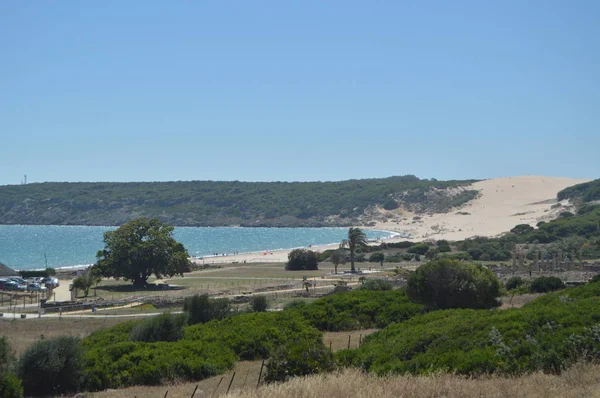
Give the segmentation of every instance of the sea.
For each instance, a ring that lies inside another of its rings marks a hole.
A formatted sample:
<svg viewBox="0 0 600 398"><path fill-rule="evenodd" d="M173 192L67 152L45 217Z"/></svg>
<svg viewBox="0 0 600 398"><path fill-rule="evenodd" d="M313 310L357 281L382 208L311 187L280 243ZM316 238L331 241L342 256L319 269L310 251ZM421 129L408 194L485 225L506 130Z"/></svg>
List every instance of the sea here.
<svg viewBox="0 0 600 398"><path fill-rule="evenodd" d="M83 226L44 226L0 225L0 262L14 269L22 270L41 269L46 267L59 268L68 268L94 264L96 253L104 247L103 234L117 227ZM216 253L221 254L261 252L338 243L347 237L347 228L249 228L227 227L179 227L174 229L174 238L185 246L191 257L210 257ZM390 238L396 234L386 231L364 230L369 240Z"/></svg>

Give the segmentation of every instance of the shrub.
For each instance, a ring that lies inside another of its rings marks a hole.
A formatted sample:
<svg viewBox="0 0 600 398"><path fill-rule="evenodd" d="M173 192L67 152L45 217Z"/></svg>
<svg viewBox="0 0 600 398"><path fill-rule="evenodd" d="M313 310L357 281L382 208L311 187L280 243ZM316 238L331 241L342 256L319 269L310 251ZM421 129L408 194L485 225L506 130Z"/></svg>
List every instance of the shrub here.
<svg viewBox="0 0 600 398"><path fill-rule="evenodd" d="M526 281L522 278L518 276L511 276L505 283L505 289L508 290L512 290L520 287L526 284Z"/></svg>
<svg viewBox="0 0 600 398"><path fill-rule="evenodd" d="M425 255L430 248L431 247L427 244L423 243L419 243L412 246L408 248L407 252L416 254L421 255Z"/></svg>
<svg viewBox="0 0 600 398"><path fill-rule="evenodd" d="M318 261L317 254L313 251L305 249L296 249L291 251L288 255L288 261L286 265L285 269L294 271L299 270L318 270Z"/></svg>
<svg viewBox="0 0 600 398"><path fill-rule="evenodd" d="M289 302L284 305L284 310L288 310L294 308L303 306L307 305L306 301L299 299L295 299Z"/></svg>
<svg viewBox="0 0 600 398"><path fill-rule="evenodd" d="M212 299L206 294L200 295L197 294L185 299L183 310L187 313L188 320L187 321L190 326L199 323L205 323L215 319L223 319L227 317L231 314L231 304L229 299L224 298Z"/></svg>
<svg viewBox="0 0 600 398"><path fill-rule="evenodd" d="M544 293L553 291L563 289L565 286L563 282L560 278L552 276L542 276L535 279L531 282L530 289L531 293Z"/></svg>
<svg viewBox="0 0 600 398"><path fill-rule="evenodd" d="M495 274L481 265L476 264L462 263L455 260L442 259L430 262L419 267L408 279L407 294L412 300L422 303L431 308L445 309L452 308L491 308L499 305L497 298L501 295L500 290L501 285Z"/></svg>
<svg viewBox="0 0 600 398"><path fill-rule="evenodd" d="M217 341L188 341L183 339L176 342L156 342L152 343L138 342L114 342L106 346L92 346L86 352L86 390L99 390L109 388L121 388L134 385L156 385L181 381L196 381L222 373L231 368L237 359L231 348Z"/></svg>
<svg viewBox="0 0 600 398"><path fill-rule="evenodd" d="M548 294L553 296L552 303L536 303L539 299L522 308L499 311L460 309L430 312L390 326L365 338L359 349L339 351L336 355L336 362L341 365L358 367L377 374L404 373L420 374L440 371L471 375L497 373L511 375L540 371L558 373L574 362L584 359L596 361L600 358L600 323L600 297L560 301L561 292ZM600 292L600 286L595 286L596 293Z"/></svg>
<svg viewBox="0 0 600 398"><path fill-rule="evenodd" d="M257 312L266 312L269 306L268 299L265 295L259 295L257 296L252 297L251 304L252 311Z"/></svg>
<svg viewBox="0 0 600 398"><path fill-rule="evenodd" d="M268 362L264 380L267 382L283 382L293 377L333 371L336 366L333 360L333 355L331 351L323 346L323 343L317 344L308 341L300 340L286 345L277 349Z"/></svg>
<svg viewBox="0 0 600 398"><path fill-rule="evenodd" d="M528 224L519 224L510 230L511 233L519 235L525 234L533 231L534 229L533 227Z"/></svg>
<svg viewBox="0 0 600 398"><path fill-rule="evenodd" d="M279 347L301 338L315 343L322 342L322 334L317 330L309 325L307 321L297 314L290 311L277 312L246 313L219 321L213 321L206 324L199 324L185 328L184 340L204 342L217 342L222 346L230 348L240 359L249 360L268 358Z"/></svg>
<svg viewBox="0 0 600 398"><path fill-rule="evenodd" d="M23 398L23 388L20 380L14 373L8 373L10 374L0 375L0 397L7 398Z"/></svg>
<svg viewBox="0 0 600 398"><path fill-rule="evenodd" d="M392 282L384 279L368 279L361 285L360 289L364 290L381 291L385 291L392 290L393 286Z"/></svg>
<svg viewBox="0 0 600 398"><path fill-rule="evenodd" d="M396 242L386 243L386 246L389 248L405 249L410 247L416 244L416 243L409 241L403 241L399 242Z"/></svg>
<svg viewBox="0 0 600 398"><path fill-rule="evenodd" d="M589 282L590 283L600 282L600 274L596 274Z"/></svg>
<svg viewBox="0 0 600 398"><path fill-rule="evenodd" d="M438 240L436 244L437 244L437 248L440 253L449 252L452 250L450 245L448 241L446 240Z"/></svg>
<svg viewBox="0 0 600 398"><path fill-rule="evenodd" d="M384 327L394 322L401 322L423 312L424 306L411 302L403 289L387 291L376 291L359 289L354 291L336 293L319 299L309 304L299 306L290 310L291 313L297 313L309 323L316 328L323 331L342 331Z"/></svg>
<svg viewBox="0 0 600 398"><path fill-rule="evenodd" d="M384 259L385 261L385 257L384 253L380 252L376 252L371 254L368 261L371 262L377 262L381 264L379 265L383 265Z"/></svg>
<svg viewBox="0 0 600 398"><path fill-rule="evenodd" d="M319 252L317 257L319 262L323 262L329 259L330 257L336 250L330 249L329 249L322 252Z"/></svg>
<svg viewBox="0 0 600 398"><path fill-rule="evenodd" d="M184 316L165 313L151 318L135 326L131 331L129 335L129 340L134 341L154 342L159 341L175 341L180 340L183 336L183 326L186 320Z"/></svg>
<svg viewBox="0 0 600 398"><path fill-rule="evenodd" d="M6 337L0 337L0 397L13 398L21 398L23 395L23 389L20 381L14 373L15 358Z"/></svg>
<svg viewBox="0 0 600 398"><path fill-rule="evenodd" d="M84 356L80 338L70 336L63 336L51 339L38 340L23 353L19 361L18 374L23 382L25 395L29 396L50 395L58 395L78 391L83 381Z"/></svg>

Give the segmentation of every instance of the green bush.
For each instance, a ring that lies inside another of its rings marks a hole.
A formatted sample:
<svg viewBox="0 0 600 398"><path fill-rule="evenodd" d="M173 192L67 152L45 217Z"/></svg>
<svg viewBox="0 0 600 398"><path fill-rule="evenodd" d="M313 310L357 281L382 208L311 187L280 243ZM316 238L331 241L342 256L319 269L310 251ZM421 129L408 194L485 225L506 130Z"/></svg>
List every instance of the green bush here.
<svg viewBox="0 0 600 398"><path fill-rule="evenodd" d="M8 373L10 374L0 375L0 397L5 398L23 398L23 388L20 380L14 373Z"/></svg>
<svg viewBox="0 0 600 398"><path fill-rule="evenodd" d="M409 241L403 241L399 242L396 242L386 243L387 248L406 249L416 244L416 243Z"/></svg>
<svg viewBox="0 0 600 398"><path fill-rule="evenodd" d="M553 291L563 289L565 286L563 282L560 278L552 276L542 276L535 279L531 282L530 289L531 293L544 293Z"/></svg>
<svg viewBox="0 0 600 398"><path fill-rule="evenodd" d="M302 270L318 270L318 260L317 253L313 251L305 249L296 249L291 251L288 255L288 261L284 269L293 271Z"/></svg>
<svg viewBox="0 0 600 398"><path fill-rule="evenodd" d="M0 337L0 397L13 398L21 398L23 395L23 390L20 379L14 374L15 368L15 358L11 348L6 337Z"/></svg>
<svg viewBox="0 0 600 398"><path fill-rule="evenodd" d="M86 366L85 371L86 389L93 391L109 388L121 388L134 385L157 385L179 381L196 381L225 372L233 366L237 358L232 349L218 342L180 340L176 342L158 342L152 343L120 341L104 346L90 346L86 352Z"/></svg>
<svg viewBox="0 0 600 398"><path fill-rule="evenodd" d="M204 324L199 324L185 328L184 340L216 342L233 350L236 355L245 360L251 360L263 358L267 358L274 352L276 348L300 338L317 343L322 341L322 334L314 328L309 326L308 322L290 310L281 312L270 312L248 313L239 315L219 321L214 321Z"/></svg>
<svg viewBox="0 0 600 398"><path fill-rule="evenodd" d="M514 375L536 371L558 373L573 363L582 359L596 361L600 359L600 297L594 297L571 300L560 299L564 291L550 294L554 297L551 303L531 303L523 308L497 311L463 309L436 311L414 317L404 322L391 325L381 331L366 337L359 349L339 351L336 355L336 361L342 366L355 366L377 374L404 373L421 374L440 371L471 375L496 373ZM600 292L600 287L595 286L596 293Z"/></svg>
<svg viewBox="0 0 600 398"><path fill-rule="evenodd" d="M328 260L329 258L336 250L332 249L329 249L322 252L319 252L317 256L318 262L323 262Z"/></svg>
<svg viewBox="0 0 600 398"><path fill-rule="evenodd" d="M259 296L253 296L251 302L251 307L253 312L266 312L269 306L268 299L266 296L262 295L257 295Z"/></svg>
<svg viewBox="0 0 600 398"><path fill-rule="evenodd" d="M264 380L267 382L283 382L293 377L302 376L333 371L336 366L334 361L332 352L328 349L324 347L322 343L318 344L301 340L285 345L276 350L268 362Z"/></svg>
<svg viewBox="0 0 600 398"><path fill-rule="evenodd" d="M25 396L53 395L64 394L78 391L82 385L83 379L84 357L80 339L72 336L64 336L50 339L38 340L21 355L18 368L18 374L23 383Z"/></svg>
<svg viewBox="0 0 600 398"><path fill-rule="evenodd" d="M437 244L437 248L440 253L451 252L451 247L448 241L446 240L439 240L435 243Z"/></svg>
<svg viewBox="0 0 600 398"><path fill-rule="evenodd" d="M205 323L215 319L223 319L231 315L231 304L230 300L225 298L213 299L209 298L208 294L199 295L197 294L193 296L185 299L183 310L187 315L188 319L187 321L190 326L199 323Z"/></svg>
<svg viewBox="0 0 600 398"><path fill-rule="evenodd" d="M369 257L369 262L376 262L381 264L382 266L384 259L385 261L385 257L384 253L380 252L375 252L377 253L372 253Z"/></svg>
<svg viewBox="0 0 600 398"><path fill-rule="evenodd" d="M416 254L421 255L425 255L430 248L430 245L429 245L425 243L418 243L408 248L407 252Z"/></svg>
<svg viewBox="0 0 600 398"><path fill-rule="evenodd" d="M325 331L338 331L355 330L371 328L382 328L394 322L400 322L424 311L424 306L411 302L403 289L387 291L360 290L336 293L319 299L309 304L290 309L290 312L298 314L317 329Z"/></svg>
<svg viewBox="0 0 600 398"><path fill-rule="evenodd" d="M500 305L498 298L501 294L500 290L501 286L499 281L494 273L481 265L477 264L462 263L455 260L442 259L430 262L421 266L409 277L407 287L407 294L413 301L422 303L430 308L444 309L453 308L490 308Z"/></svg>
<svg viewBox="0 0 600 398"><path fill-rule="evenodd" d="M289 302L284 305L284 310L288 310L294 308L303 306L307 305L307 302L305 300L299 299L295 299Z"/></svg>
<svg viewBox="0 0 600 398"><path fill-rule="evenodd" d="M505 289L508 290L512 290L520 287L526 284L527 283L522 277L516 276L511 276L505 283Z"/></svg>
<svg viewBox="0 0 600 398"><path fill-rule="evenodd" d="M384 279L376 278L368 279L360 286L361 290L384 291L392 290L393 286L392 282Z"/></svg>
<svg viewBox="0 0 600 398"><path fill-rule="evenodd" d="M146 320L136 325L131 331L129 335L129 340L134 341L152 342L163 341L175 341L180 340L183 336L183 326L186 320L184 316L165 313Z"/></svg>

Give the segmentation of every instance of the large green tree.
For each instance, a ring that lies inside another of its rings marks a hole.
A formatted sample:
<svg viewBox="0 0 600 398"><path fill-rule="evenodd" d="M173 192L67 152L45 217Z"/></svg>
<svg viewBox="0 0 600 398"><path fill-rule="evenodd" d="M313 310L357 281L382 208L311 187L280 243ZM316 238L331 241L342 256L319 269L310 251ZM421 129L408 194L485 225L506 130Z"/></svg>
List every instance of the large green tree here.
<svg viewBox="0 0 600 398"><path fill-rule="evenodd" d="M368 243L366 235L360 228L355 228L351 227L353 228L349 228L348 234L348 238L342 241L340 245L340 249L349 248L350 252L351 272L356 272L355 267L355 251L357 247L365 247Z"/></svg>
<svg viewBox="0 0 600 398"><path fill-rule="evenodd" d="M183 272L190 272L190 264L189 255L184 246L173 238L173 227L156 219L139 218L126 223L116 230L104 233L105 248L97 253L97 262L93 268L93 272L102 276L120 278L132 281L135 286L145 285L149 277L153 274L159 279L165 276L183 275Z"/></svg>

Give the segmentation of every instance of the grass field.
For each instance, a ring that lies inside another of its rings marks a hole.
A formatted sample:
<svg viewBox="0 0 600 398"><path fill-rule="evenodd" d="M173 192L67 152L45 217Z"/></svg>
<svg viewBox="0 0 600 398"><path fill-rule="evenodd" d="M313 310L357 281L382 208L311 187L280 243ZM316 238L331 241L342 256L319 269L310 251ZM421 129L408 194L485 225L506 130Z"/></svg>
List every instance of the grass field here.
<svg viewBox="0 0 600 398"><path fill-rule="evenodd" d="M66 335L84 337L96 330L112 326L129 319L125 318L107 318L97 319L91 318L73 319L63 318L62 320L50 318L44 319L20 320L0 320L0 336L6 336L18 356L21 353L35 341L43 336L44 338L55 337Z"/></svg>

